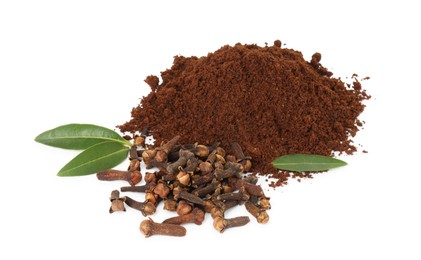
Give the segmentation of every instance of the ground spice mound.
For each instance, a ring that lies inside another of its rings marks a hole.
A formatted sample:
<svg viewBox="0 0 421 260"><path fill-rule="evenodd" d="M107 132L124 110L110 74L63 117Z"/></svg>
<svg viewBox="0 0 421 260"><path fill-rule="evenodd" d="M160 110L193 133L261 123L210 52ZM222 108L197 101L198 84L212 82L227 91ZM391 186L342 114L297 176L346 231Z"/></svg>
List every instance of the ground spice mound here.
<svg viewBox="0 0 421 260"><path fill-rule="evenodd" d="M190 57L176 56L171 68L161 73L162 83L157 76L147 76L146 81L152 89L151 93L142 99L140 104L132 110L132 119L119 127L122 132L136 132L148 126L158 144L180 134L180 143L199 142L208 146L217 142L229 151L230 143L238 142L253 159L252 171L264 174L277 174L282 177L271 164L274 158L285 154L296 153L331 155L335 152L353 153L357 150L351 141L363 123L357 118L365 106L362 102L369 98L356 77L353 84L346 84L338 78L332 77L332 73L320 64L321 54L316 52L309 63L304 59L302 53L291 49L281 48L281 42L276 40L273 46L242 45L224 46L218 50L203 57Z"/></svg>

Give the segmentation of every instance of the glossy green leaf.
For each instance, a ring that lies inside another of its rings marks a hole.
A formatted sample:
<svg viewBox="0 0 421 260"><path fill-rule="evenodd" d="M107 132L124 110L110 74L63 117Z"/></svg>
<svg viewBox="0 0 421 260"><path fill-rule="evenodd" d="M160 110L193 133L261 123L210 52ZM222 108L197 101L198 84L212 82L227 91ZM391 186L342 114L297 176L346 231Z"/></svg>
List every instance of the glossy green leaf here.
<svg viewBox="0 0 421 260"><path fill-rule="evenodd" d="M106 141L110 141L117 142L122 144L131 145L128 141L122 138L119 134L112 130L107 128L95 125L89 124L68 124L44 132L39 135L35 138L35 141L51 146L68 149L74 149L78 150L85 149L93 145Z"/></svg>
<svg viewBox="0 0 421 260"><path fill-rule="evenodd" d="M109 142L103 142L90 147L78 155L68 163L58 172L57 176L78 176L92 174L102 170L110 169L119 164L127 158L129 147L117 142L107 141Z"/></svg>
<svg viewBox="0 0 421 260"><path fill-rule="evenodd" d="M326 156L319 155L299 154L291 154L283 156L277 158L272 162L273 166L279 169L291 171L296 171L300 172L305 171L322 171L327 170L338 167L347 165L347 163L341 160Z"/></svg>

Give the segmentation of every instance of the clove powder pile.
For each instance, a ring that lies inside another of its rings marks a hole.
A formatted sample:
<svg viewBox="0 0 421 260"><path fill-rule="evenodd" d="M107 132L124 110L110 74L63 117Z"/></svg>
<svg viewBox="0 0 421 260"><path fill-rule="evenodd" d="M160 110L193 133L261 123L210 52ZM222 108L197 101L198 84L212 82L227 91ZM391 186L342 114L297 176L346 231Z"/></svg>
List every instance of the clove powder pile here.
<svg viewBox="0 0 421 260"><path fill-rule="evenodd" d="M282 180L287 176L278 172L271 164L274 158L282 155L296 153L331 155L335 152L351 154L357 150L351 141L363 123L357 118L366 106L362 102L370 97L362 88L360 83L355 77L353 84L346 84L338 78L332 77L332 73L320 64L321 55L316 52L308 63L304 58L301 52L281 47L281 43L278 39L273 46L242 45L224 46L218 50L203 57L190 57L176 56L171 68L161 73L162 82L157 76L148 76L145 81L152 88L150 94L142 98L140 104L131 111L132 119L119 127L122 132L137 132L145 127L149 128L157 143L170 140L174 135L179 135L181 143L197 142L208 145L218 142L229 151L230 143L238 142L253 160L252 171L262 174L273 174Z"/></svg>

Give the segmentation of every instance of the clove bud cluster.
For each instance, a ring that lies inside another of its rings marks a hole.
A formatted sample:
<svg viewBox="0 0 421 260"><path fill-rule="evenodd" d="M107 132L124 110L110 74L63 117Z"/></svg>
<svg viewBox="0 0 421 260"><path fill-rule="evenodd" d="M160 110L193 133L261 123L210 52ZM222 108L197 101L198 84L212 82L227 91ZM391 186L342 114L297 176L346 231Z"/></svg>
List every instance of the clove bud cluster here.
<svg viewBox="0 0 421 260"><path fill-rule="evenodd" d="M186 223L194 223L201 226L207 212L213 219L213 225L216 230L222 233L228 228L246 225L250 220L248 216L241 216L233 218L225 218L225 212L229 209L239 205L244 205L248 212L260 223L268 223L269 217L266 211L270 208L269 198L265 196L256 176L246 174L251 168L251 157L244 155L243 151L238 143L231 143L232 154L226 154L225 150L217 144L210 146L202 145L197 143L181 145L177 143L181 137L177 136L157 147L145 147L144 142L139 142L139 138L135 139L133 151L138 151L131 153L131 160L143 160L147 170L144 177L145 184L138 186L133 185L121 187L121 192L141 192L145 194L145 202L138 202L127 196L122 200L128 206L139 210L145 217L154 214L159 203L163 201L163 209L175 212L176 216L169 218L160 223L156 223L150 219L142 222L141 231L148 237L155 234L181 236L186 233L176 226ZM143 141L146 136L141 136Z"/></svg>

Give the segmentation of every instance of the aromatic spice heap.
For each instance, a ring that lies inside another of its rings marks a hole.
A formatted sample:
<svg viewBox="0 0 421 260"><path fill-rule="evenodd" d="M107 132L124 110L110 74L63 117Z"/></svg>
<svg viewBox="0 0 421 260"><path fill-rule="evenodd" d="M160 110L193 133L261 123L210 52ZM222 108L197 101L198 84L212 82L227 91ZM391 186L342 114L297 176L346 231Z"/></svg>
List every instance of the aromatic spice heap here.
<svg viewBox="0 0 421 260"><path fill-rule="evenodd" d="M242 45L224 46L218 50L203 57L189 57L175 56L172 68L161 73L162 81L156 76L148 76L145 81L152 89L151 93L143 98L140 104L132 110L132 119L119 127L121 131L134 133L148 126L158 144L180 134L180 143L190 143L197 142L208 145L218 142L230 152L230 143L236 142L245 148L245 153L253 158L252 171L262 174L273 174L281 180L276 184L280 186L287 175L278 172L271 164L274 158L283 155L297 153L316 154L329 156L336 152L351 154L357 150L352 143L352 138L363 124L358 118L365 106L362 101L370 98L362 88L360 83L355 77L353 84L346 84L321 65L321 54L315 53L309 62L305 61L301 53L291 49L281 48L281 43L278 39L273 46Z"/></svg>
<svg viewBox="0 0 421 260"><path fill-rule="evenodd" d="M164 209L175 212L179 215L169 218L160 223L156 223L151 219L141 221L140 230L147 237L154 235L184 236L187 230L180 224L189 223L202 224L206 212L211 214L214 228L221 233L230 228L246 225L250 220L248 216L241 216L228 219L224 217L225 211L238 205L244 205L250 214L255 217L258 223L267 223L269 219L266 210L270 209L269 199L257 183L257 177L253 175L243 175L251 168L251 158L244 155L242 149L238 143L230 143L233 154L227 155L224 149L217 144L210 146L196 144L178 145L179 135L158 147L141 150L145 145L145 136L141 135L136 137L130 152L130 165L127 171L107 170L98 172L97 177L101 180L127 180L131 186L121 187L121 192L145 192L145 202L137 201L128 196L120 197L120 192L116 190L112 191L110 199L111 205L109 212L126 211L124 204L139 211L145 216L153 215L160 201L164 201ZM144 177L146 185L136 186L142 179L140 172L140 163L142 159L148 169L155 168L159 170L152 172L147 172Z"/></svg>

